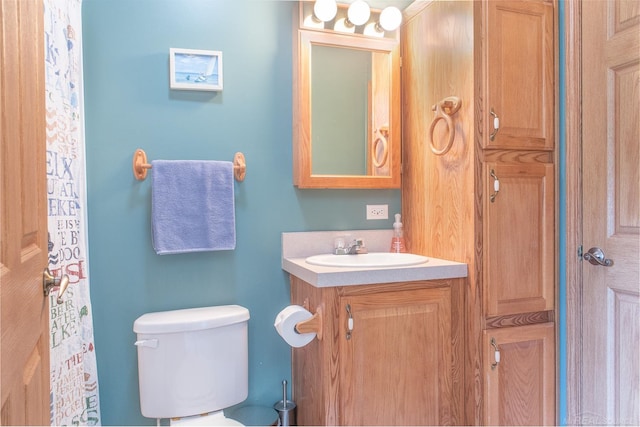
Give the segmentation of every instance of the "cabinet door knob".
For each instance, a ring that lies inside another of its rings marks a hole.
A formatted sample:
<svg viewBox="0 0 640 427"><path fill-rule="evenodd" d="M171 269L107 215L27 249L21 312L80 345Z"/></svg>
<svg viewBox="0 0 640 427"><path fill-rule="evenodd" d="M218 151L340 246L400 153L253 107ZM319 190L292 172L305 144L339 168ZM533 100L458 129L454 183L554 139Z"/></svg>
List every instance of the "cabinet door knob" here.
<svg viewBox="0 0 640 427"><path fill-rule="evenodd" d="M491 364L491 368L493 371L497 367L500 362L500 351L497 345L495 338L491 338L490 342L494 349L494 359L495 361Z"/></svg>
<svg viewBox="0 0 640 427"><path fill-rule="evenodd" d="M493 125L494 129L492 133L490 135L490 140L493 141L499 130L500 126L500 122L499 118L495 112L494 113L493 108L491 108L490 113L493 117Z"/></svg>
<svg viewBox="0 0 640 427"><path fill-rule="evenodd" d="M499 179L495 173L495 172L492 168L490 171L490 175L494 180L494 193L490 195L490 200L492 203L495 202L496 197L500 189L500 183Z"/></svg>
<svg viewBox="0 0 640 427"><path fill-rule="evenodd" d="M346 309L348 316L347 326L346 337L347 340L350 340L354 325L353 317L351 312L351 308L350 304L346 304Z"/></svg>

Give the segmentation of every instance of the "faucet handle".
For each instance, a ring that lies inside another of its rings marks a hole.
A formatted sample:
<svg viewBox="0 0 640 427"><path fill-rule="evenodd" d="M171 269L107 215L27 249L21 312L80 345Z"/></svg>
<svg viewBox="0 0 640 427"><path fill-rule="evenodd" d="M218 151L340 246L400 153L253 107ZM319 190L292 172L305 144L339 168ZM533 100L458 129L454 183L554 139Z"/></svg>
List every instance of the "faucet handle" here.
<svg viewBox="0 0 640 427"><path fill-rule="evenodd" d="M366 247L365 248L364 240L361 238L357 238L353 241L351 253L360 254L364 254L368 253L368 251Z"/></svg>

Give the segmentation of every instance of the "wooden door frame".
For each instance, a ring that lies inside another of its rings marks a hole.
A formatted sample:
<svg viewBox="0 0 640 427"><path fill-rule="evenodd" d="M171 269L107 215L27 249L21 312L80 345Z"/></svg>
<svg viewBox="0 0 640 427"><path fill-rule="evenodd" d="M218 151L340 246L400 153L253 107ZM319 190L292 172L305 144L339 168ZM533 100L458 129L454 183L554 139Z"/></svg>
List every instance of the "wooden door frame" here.
<svg viewBox="0 0 640 427"><path fill-rule="evenodd" d="M580 0L566 0L565 5L564 18L565 28L565 39L564 43L565 53L564 66L565 72L565 169L566 204L565 209L566 220L565 241L566 318L567 408L567 420L558 420L563 423L576 424L582 411L581 406L582 338L582 284L581 261L577 254L579 248L582 243L582 140L581 136L582 110L582 76L581 72L582 38L581 34L582 6Z"/></svg>

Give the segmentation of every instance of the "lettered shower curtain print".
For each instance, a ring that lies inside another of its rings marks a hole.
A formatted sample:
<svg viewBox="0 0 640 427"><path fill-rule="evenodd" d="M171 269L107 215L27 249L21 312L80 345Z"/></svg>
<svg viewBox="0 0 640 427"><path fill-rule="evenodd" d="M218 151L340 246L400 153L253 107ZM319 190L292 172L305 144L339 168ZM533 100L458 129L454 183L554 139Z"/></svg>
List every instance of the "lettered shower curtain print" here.
<svg viewBox="0 0 640 427"><path fill-rule="evenodd" d="M71 284L62 298L62 305L56 302L57 291L50 298L51 425L100 425L100 410L88 272L84 130L81 25L81 0L44 0L47 151L48 228L49 232L49 268L57 278L67 273Z"/></svg>

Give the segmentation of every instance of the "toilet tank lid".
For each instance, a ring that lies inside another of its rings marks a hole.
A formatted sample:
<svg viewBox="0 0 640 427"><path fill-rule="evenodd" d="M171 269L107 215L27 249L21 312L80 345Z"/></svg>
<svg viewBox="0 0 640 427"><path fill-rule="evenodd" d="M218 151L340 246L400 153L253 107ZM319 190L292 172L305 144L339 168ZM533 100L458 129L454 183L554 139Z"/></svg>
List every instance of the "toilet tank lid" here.
<svg viewBox="0 0 640 427"><path fill-rule="evenodd" d="M134 323L133 329L135 333L171 333L202 330L225 326L246 321L250 318L249 310L244 307L236 305L227 305L223 306L218 306L184 309L169 311L149 313L143 315L136 319Z"/></svg>

